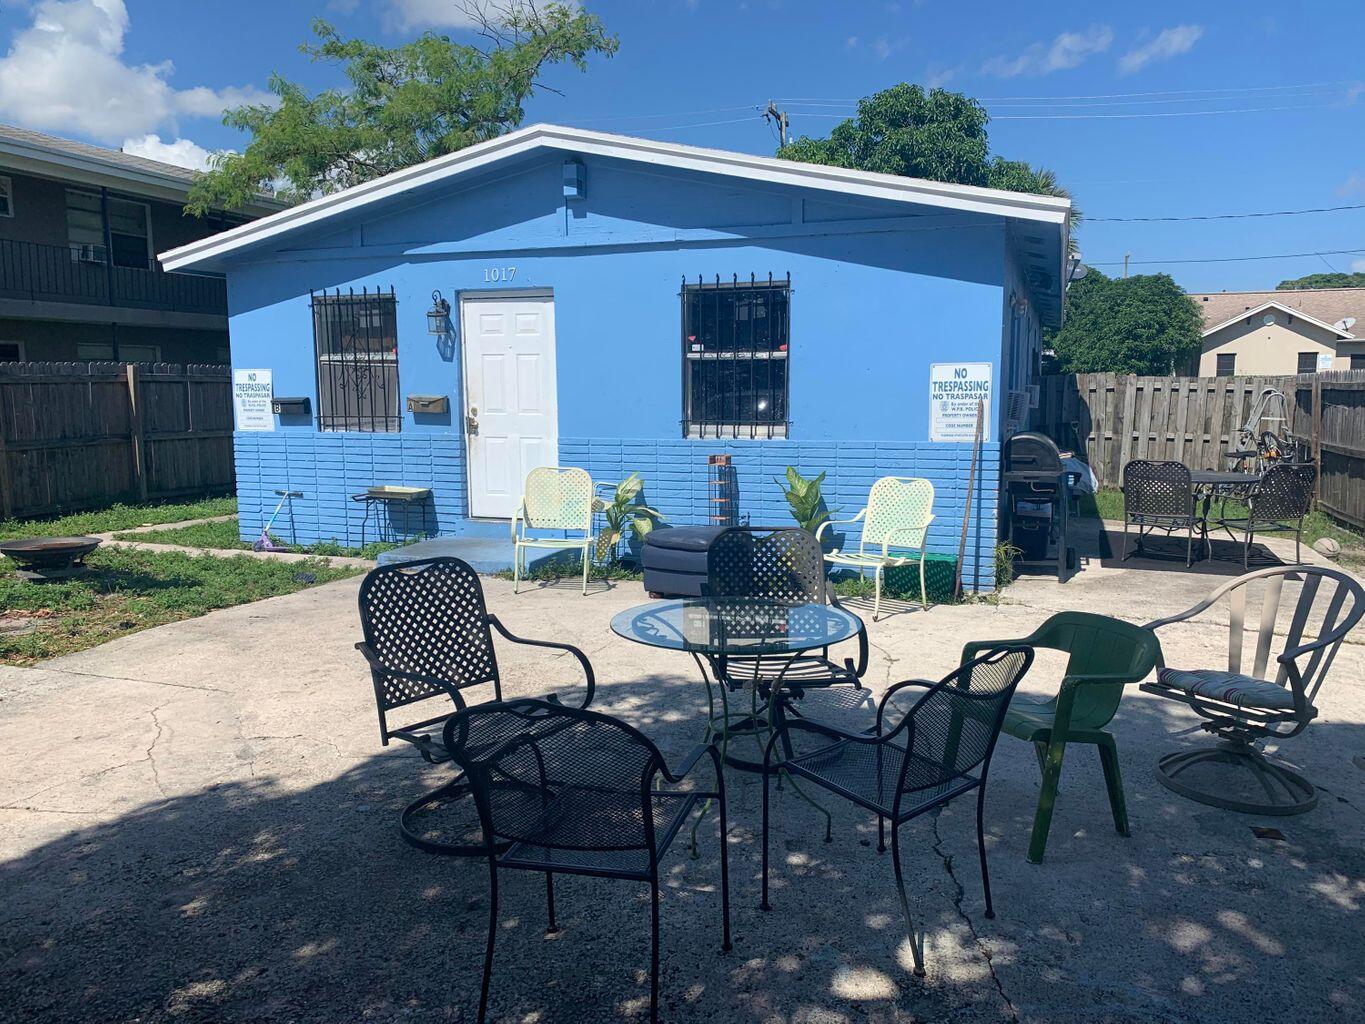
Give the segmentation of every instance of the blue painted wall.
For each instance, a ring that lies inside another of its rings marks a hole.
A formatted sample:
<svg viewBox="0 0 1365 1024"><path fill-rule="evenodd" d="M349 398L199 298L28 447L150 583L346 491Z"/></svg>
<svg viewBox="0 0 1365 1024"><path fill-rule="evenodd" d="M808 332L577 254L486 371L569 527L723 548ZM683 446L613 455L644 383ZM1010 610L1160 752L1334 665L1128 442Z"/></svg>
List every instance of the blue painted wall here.
<svg viewBox="0 0 1365 1024"><path fill-rule="evenodd" d="M511 287L554 290L561 464L585 466L600 481L642 471L649 499L675 523L705 521L705 455L728 450L738 467L742 511L756 524L787 522L787 510L772 479L791 463L807 473L828 471L828 503L850 514L863 506L871 481L885 474L929 476L939 490L930 548L955 553L962 520L970 446L928 443L928 376L932 361L986 361L996 365L992 439L999 438L1003 343L1011 324L1007 297L1015 278L1005 224L995 218L852 200L594 159L586 161L587 199L566 203L562 196L562 156L547 156L491 178L436 192L415 193L358 221L335 218L313 237L293 238L288 248L240 255L227 271L234 367L273 369L276 396L316 395L309 289L394 287L398 300L400 394L450 395L451 417L404 417L401 434L372 435L319 432L309 423L281 423L275 432L235 435L243 537L256 535L279 486L306 491L294 510L295 538L358 541L361 510L346 497L376 482L433 487L437 502L425 525L445 533L504 533L507 525L467 520L459 338L427 335L425 317L433 288L449 298L505 286L486 282L488 271L516 267ZM790 440L730 442L681 439L680 280L769 274L791 275ZM966 569L968 584L989 590L992 575L998 445L991 444Z"/></svg>

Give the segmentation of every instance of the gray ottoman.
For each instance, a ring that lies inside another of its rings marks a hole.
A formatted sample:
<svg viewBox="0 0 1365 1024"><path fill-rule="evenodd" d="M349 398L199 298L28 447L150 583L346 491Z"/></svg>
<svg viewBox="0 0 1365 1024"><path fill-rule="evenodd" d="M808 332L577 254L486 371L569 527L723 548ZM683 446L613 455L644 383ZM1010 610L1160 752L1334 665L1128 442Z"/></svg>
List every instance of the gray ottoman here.
<svg viewBox="0 0 1365 1024"><path fill-rule="evenodd" d="M723 526L703 526L699 527L678 527L652 530L646 537L642 553L644 589L652 595L663 597L700 597L706 580L709 549L717 538L731 528Z"/></svg>

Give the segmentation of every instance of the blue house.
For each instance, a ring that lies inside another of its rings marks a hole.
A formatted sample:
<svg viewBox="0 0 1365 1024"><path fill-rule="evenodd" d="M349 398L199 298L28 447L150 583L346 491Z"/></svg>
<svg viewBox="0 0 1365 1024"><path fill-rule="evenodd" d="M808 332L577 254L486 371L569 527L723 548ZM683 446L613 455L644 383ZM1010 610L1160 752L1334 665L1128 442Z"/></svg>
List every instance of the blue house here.
<svg viewBox="0 0 1365 1024"><path fill-rule="evenodd" d="M302 491L291 512L297 540L358 540L363 508L349 497L381 483L431 489L424 526L443 535L505 537L526 472L537 465L581 465L599 482L642 473L648 500L676 524L708 522L708 455L732 455L740 513L755 525L791 522L775 479L791 464L807 475L827 471L827 504L850 514L864 505L871 482L881 475L927 476L937 492L929 550L956 556L965 511L976 405L950 395L990 395L963 577L968 588L991 589L996 537L1000 439L1024 424L1044 326L1059 324L1068 260L1069 202L1060 199L815 165L539 124L164 253L165 269L222 275L227 283L233 368L243 386L234 444L243 537L256 536L280 489ZM275 397L278 412L250 405L251 387Z"/></svg>

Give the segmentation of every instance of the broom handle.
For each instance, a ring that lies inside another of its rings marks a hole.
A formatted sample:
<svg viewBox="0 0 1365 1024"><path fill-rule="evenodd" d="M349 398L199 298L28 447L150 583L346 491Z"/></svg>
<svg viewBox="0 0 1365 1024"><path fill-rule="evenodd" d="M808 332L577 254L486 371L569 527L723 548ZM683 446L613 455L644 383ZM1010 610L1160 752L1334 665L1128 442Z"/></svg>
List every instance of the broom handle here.
<svg viewBox="0 0 1365 1024"><path fill-rule="evenodd" d="M982 440L984 404L980 399L978 403L972 459L970 466L966 500L956 566L954 594L955 601L960 598L962 591L962 576L972 503L975 485L975 479Z"/></svg>

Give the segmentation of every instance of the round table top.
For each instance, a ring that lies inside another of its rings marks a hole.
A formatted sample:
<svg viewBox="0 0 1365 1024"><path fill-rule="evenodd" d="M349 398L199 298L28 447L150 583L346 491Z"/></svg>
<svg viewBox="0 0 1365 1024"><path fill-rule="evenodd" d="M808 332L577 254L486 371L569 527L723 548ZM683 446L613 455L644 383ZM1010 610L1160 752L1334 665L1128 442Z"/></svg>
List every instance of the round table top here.
<svg viewBox="0 0 1365 1024"><path fill-rule="evenodd" d="M770 655L796 653L831 645L857 635L864 625L859 617L839 607L819 604L803 604L753 599L714 600L694 598L650 602L618 613L611 621L611 630L626 639L653 647L711 655Z"/></svg>

